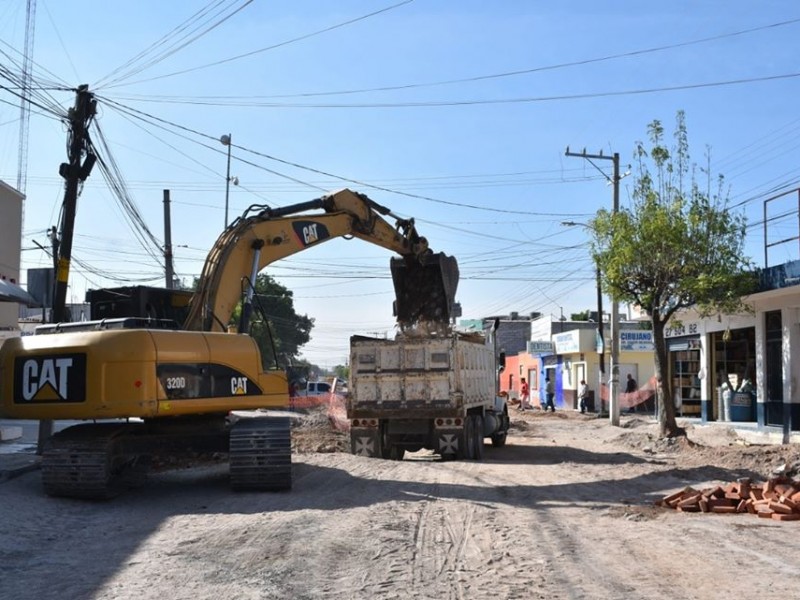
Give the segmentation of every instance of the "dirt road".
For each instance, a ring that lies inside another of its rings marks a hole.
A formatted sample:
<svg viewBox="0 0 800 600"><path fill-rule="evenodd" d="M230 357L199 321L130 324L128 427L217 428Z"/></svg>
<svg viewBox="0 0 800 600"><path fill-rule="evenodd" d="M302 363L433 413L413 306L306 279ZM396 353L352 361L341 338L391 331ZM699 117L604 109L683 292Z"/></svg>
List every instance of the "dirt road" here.
<svg viewBox="0 0 800 600"><path fill-rule="evenodd" d="M744 476L763 478L782 465L791 470L800 463L794 447L745 447L721 428L689 431L698 445L661 443L653 438L654 425L625 417L623 429L581 415L527 413L517 417L506 448L487 448L484 462L441 462L429 456L415 456L399 462L361 458L337 451L296 453L294 491L278 494L230 493L224 463L156 473L145 487L103 504L44 497L37 472L0 484L0 593L6 598L134 599L361 598L461 598L708 599L747 596L800 598L800 522L779 523L746 515L685 514L654 507L653 501L689 484L700 486ZM327 438L320 447L334 447ZM315 436L305 431L304 443Z"/></svg>

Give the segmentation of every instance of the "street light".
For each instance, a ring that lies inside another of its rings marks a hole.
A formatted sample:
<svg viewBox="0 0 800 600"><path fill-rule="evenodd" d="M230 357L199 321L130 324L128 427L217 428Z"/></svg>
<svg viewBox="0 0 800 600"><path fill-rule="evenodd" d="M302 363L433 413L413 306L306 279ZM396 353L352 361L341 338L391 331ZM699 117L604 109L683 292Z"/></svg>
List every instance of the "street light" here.
<svg viewBox="0 0 800 600"><path fill-rule="evenodd" d="M231 134L227 134L220 137L220 141L222 145L227 146L227 163L226 180L225 205L224 228L227 228L229 222L228 219L229 193L229 189L231 180L230 171L231 155L232 139Z"/></svg>
<svg viewBox="0 0 800 600"><path fill-rule="evenodd" d="M599 345L598 349L599 373L599 383L596 410L598 414L602 413L602 392L605 376L605 362L604 357L605 351L604 328L600 267L596 264L597 315L597 329ZM589 224L570 221L563 221L560 225L570 227L579 226L595 231Z"/></svg>

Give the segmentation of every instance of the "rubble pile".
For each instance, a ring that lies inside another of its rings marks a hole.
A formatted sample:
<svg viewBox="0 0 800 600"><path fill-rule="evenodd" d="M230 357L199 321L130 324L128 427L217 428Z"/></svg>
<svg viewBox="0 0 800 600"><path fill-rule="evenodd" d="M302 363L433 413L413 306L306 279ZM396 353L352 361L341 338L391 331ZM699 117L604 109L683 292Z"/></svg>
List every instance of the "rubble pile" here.
<svg viewBox="0 0 800 600"><path fill-rule="evenodd" d="M795 481L787 477L772 477L761 483L754 483L748 478L743 478L734 483L698 490L690 487L666 496L655 502L657 506L674 509L683 512L719 513L726 514L745 513L760 517L781 521L789 521L800 520L800 481Z"/></svg>

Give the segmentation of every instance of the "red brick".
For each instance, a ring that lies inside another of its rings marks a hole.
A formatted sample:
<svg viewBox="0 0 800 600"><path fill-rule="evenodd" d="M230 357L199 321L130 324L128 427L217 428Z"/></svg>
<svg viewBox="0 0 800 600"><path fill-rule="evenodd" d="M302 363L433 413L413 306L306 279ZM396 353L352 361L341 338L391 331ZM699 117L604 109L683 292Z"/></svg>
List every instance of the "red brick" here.
<svg viewBox="0 0 800 600"><path fill-rule="evenodd" d="M715 497L720 498L724 497L725 493L725 491L719 486L718 486L713 489L709 495Z"/></svg>
<svg viewBox="0 0 800 600"><path fill-rule="evenodd" d="M757 514L758 518L770 518L776 513L768 509L766 510L759 510Z"/></svg>
<svg viewBox="0 0 800 600"><path fill-rule="evenodd" d="M690 496L678 502L678 508L684 508L691 505L698 506L701 498L701 494L695 494L697 495Z"/></svg>
<svg viewBox="0 0 800 600"><path fill-rule="evenodd" d="M753 489L752 487L750 491L750 496L754 501L758 501L763 499L763 493L761 489L757 488Z"/></svg>
<svg viewBox="0 0 800 600"><path fill-rule="evenodd" d="M785 514L790 514L793 512L791 508L778 502L769 502L769 508L775 512Z"/></svg>
<svg viewBox="0 0 800 600"><path fill-rule="evenodd" d="M726 498L721 498L711 497L708 502L710 508L717 507L734 507L734 501L730 499Z"/></svg>
<svg viewBox="0 0 800 600"><path fill-rule="evenodd" d="M789 514L782 514L776 513L771 515L771 519L779 521L789 521L800 520L800 514L795 513Z"/></svg>
<svg viewBox="0 0 800 600"><path fill-rule="evenodd" d="M718 513L736 513L738 509L734 506L711 506L711 512Z"/></svg>

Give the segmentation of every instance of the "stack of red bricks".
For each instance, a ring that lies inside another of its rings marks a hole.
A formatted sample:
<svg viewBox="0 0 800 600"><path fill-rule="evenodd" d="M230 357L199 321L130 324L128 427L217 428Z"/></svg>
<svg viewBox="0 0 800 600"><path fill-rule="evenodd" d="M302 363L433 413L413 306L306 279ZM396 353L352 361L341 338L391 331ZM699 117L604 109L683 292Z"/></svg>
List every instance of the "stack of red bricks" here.
<svg viewBox="0 0 800 600"><path fill-rule="evenodd" d="M656 505L684 512L724 513L748 513L759 517L782 521L800 520L800 483L785 477L776 477L757 484L746 478L740 479L736 482L700 490L689 487L669 495L660 500L656 501Z"/></svg>

